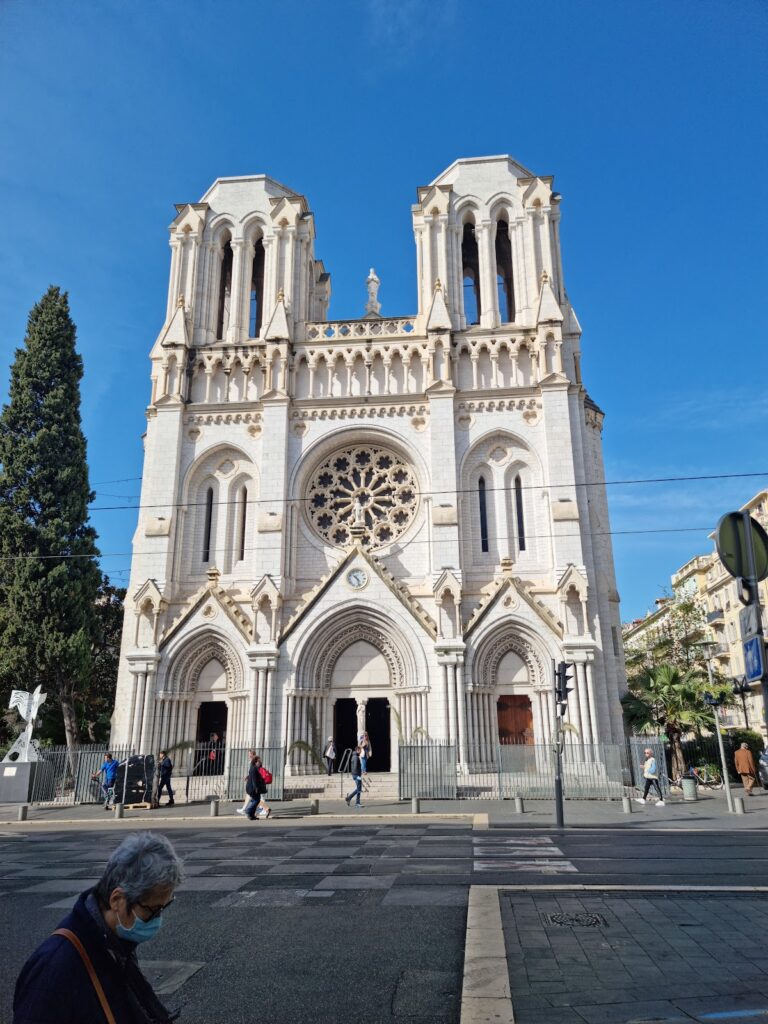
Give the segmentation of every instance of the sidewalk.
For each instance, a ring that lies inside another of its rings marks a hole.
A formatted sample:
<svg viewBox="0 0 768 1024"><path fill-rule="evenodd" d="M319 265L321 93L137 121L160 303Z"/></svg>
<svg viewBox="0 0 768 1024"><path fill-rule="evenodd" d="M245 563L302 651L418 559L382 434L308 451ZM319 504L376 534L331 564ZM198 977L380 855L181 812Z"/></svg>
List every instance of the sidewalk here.
<svg viewBox="0 0 768 1024"><path fill-rule="evenodd" d="M492 828L498 826L549 829L554 827L554 801L526 801L524 814L516 814L514 801L480 800L421 800L419 815L411 815L411 801L384 800L367 803L358 810L349 807L340 799L320 800L318 816L311 816L309 800L274 802L270 825L314 824L321 822L341 824L388 819L413 822L428 818L472 824L478 814ZM661 807L632 803L632 814L623 813L621 801L566 801L564 817L566 828L596 828L644 830L751 830L768 828L768 793L761 792L745 801L745 815L728 814L724 796L707 794L691 804L674 798ZM0 833L38 825L68 827L81 823L94 827L110 827L114 815L96 804L46 808L30 807L27 822L17 822L18 805L0 804ZM246 820L234 812L240 802L220 802L218 818L211 817L209 803L181 805L170 808L126 810L121 823L145 826L187 826L191 824L246 825Z"/></svg>

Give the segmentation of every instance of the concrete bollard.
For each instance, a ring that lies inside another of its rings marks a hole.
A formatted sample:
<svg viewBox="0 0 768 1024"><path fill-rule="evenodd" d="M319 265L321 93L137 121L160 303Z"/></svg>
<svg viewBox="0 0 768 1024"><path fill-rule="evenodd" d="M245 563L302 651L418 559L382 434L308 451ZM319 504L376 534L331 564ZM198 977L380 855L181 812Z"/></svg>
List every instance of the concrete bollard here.
<svg viewBox="0 0 768 1024"><path fill-rule="evenodd" d="M310 801L310 815L319 815L319 799L315 798Z"/></svg>
<svg viewBox="0 0 768 1024"><path fill-rule="evenodd" d="M113 805L114 809L114 815L115 819L123 819L124 815L124 806L122 802L118 802Z"/></svg>
<svg viewBox="0 0 768 1024"><path fill-rule="evenodd" d="M209 812L211 817L219 817L219 801L216 799L210 801L210 810Z"/></svg>
<svg viewBox="0 0 768 1024"><path fill-rule="evenodd" d="M17 815L17 821L26 821L28 814L28 805L24 804L18 808Z"/></svg>
<svg viewBox="0 0 768 1024"><path fill-rule="evenodd" d="M734 797L733 804L734 802L734 811L737 815L741 815L745 814L745 810L744 799L740 797Z"/></svg>
<svg viewBox="0 0 768 1024"><path fill-rule="evenodd" d="M623 813L629 814L632 813L632 802L630 798L626 795L622 797L622 807Z"/></svg>
<svg viewBox="0 0 768 1024"><path fill-rule="evenodd" d="M517 795L515 798L515 812L519 814L524 814L524 801L522 796Z"/></svg>
<svg viewBox="0 0 768 1024"><path fill-rule="evenodd" d="M411 804L411 813L416 814L420 814L420 799L417 797L412 797Z"/></svg>

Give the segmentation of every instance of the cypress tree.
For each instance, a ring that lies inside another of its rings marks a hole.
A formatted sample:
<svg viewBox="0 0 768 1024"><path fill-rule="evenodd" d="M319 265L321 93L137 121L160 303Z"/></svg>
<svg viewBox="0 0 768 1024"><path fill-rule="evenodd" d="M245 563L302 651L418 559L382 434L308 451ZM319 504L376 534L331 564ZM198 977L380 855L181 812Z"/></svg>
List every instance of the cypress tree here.
<svg viewBox="0 0 768 1024"><path fill-rule="evenodd" d="M80 414L80 383L83 373L82 359L75 350L76 328L70 316L67 294L52 285L30 312L24 346L17 350L11 369L9 400L0 417L0 683L5 707L10 688L32 690L38 683L60 707L68 746L78 744L80 736L75 701L84 697L90 678L93 640L97 626L95 608L101 577L95 531L89 524L88 505L92 500Z"/></svg>

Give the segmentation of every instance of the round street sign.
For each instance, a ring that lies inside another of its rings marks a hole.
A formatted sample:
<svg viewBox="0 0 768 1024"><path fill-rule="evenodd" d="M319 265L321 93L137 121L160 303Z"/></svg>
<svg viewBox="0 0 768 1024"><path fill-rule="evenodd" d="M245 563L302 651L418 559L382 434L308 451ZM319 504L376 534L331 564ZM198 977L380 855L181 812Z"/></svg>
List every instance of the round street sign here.
<svg viewBox="0 0 768 1024"><path fill-rule="evenodd" d="M720 520L716 530L716 546L719 557L728 572L733 576L739 578L748 578L750 575L745 526L745 519L750 524L755 566L756 579L760 581L768 576L768 535L761 525L751 517L746 517L740 512L726 513Z"/></svg>

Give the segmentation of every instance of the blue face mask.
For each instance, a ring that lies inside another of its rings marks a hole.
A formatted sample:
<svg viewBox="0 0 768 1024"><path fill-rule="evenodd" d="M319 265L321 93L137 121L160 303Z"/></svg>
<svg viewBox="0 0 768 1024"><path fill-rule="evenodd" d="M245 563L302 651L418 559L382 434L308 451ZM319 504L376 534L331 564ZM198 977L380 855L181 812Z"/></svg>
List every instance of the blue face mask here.
<svg viewBox="0 0 768 1024"><path fill-rule="evenodd" d="M162 915L159 915L148 921L143 920L134 914L134 922L131 928L127 928L123 926L118 917L118 921L116 932L119 937L134 943L141 943L155 937L162 926Z"/></svg>

